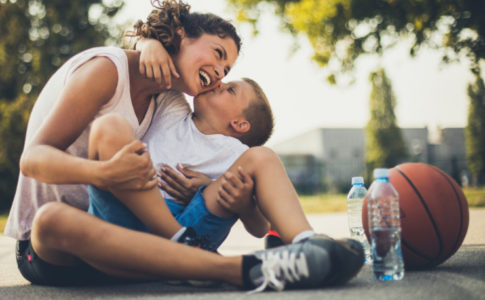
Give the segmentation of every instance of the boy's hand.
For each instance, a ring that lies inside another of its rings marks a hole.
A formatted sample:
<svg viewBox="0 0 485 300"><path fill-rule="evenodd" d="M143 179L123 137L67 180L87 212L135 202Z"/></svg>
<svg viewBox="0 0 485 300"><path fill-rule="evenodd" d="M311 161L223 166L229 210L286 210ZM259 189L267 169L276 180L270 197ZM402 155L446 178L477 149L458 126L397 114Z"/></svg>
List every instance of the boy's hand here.
<svg viewBox="0 0 485 300"><path fill-rule="evenodd" d="M255 208L255 203L253 200L253 193L254 183L251 177L244 171L242 167L238 167L238 174L234 174L228 171L225 172L222 176L221 187L218 192L216 200L220 205L232 213L240 215L249 212Z"/></svg>
<svg viewBox="0 0 485 300"><path fill-rule="evenodd" d="M159 181L159 187L166 191L170 195L176 199L180 203L186 205L188 204L201 186L206 185L212 182L212 180L204 174L202 173L183 168L181 164L178 164L176 169L183 174L178 173L169 166L163 166L158 175L163 181Z"/></svg>
<svg viewBox="0 0 485 300"><path fill-rule="evenodd" d="M140 73L146 77L154 80L161 85L165 85L166 89L171 89L171 76L180 77L169 54L158 40L152 39L140 39L137 44L137 50L141 50L139 68Z"/></svg>

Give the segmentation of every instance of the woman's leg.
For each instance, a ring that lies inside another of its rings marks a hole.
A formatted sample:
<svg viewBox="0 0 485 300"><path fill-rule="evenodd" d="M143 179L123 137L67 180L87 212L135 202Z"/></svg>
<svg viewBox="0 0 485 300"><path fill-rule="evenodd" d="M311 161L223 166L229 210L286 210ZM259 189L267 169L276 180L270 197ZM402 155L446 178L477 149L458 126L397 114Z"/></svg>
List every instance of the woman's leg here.
<svg viewBox="0 0 485 300"><path fill-rule="evenodd" d="M58 265L74 265L81 259L96 268L106 273L117 276L135 278L154 278L206 279L225 281L238 286L242 286L242 257L226 257L209 252L183 245L149 234L135 231L112 225L82 211L59 202L53 202L45 205L37 212L32 229L31 240L32 245L38 256L47 262Z"/></svg>
<svg viewBox="0 0 485 300"><path fill-rule="evenodd" d="M240 166L252 177L255 185L255 192L258 206L271 224L272 228L278 232L285 243L291 243L294 237L304 231L313 230L307 219L300 204L297 194L290 180L287 175L284 167L278 156L270 148L260 147L252 147L242 154L228 170L234 174L238 174L237 168ZM219 178L216 182L208 186L204 192L205 201L212 201L207 205L219 205L215 202L222 178Z"/></svg>

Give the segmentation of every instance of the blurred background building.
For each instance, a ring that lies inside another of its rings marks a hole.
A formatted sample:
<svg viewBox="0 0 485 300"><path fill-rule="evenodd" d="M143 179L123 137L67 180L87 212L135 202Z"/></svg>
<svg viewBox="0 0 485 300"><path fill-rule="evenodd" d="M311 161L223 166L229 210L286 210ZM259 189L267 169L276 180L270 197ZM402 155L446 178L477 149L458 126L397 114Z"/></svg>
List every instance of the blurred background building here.
<svg viewBox="0 0 485 300"><path fill-rule="evenodd" d="M309 194L325 191L343 192L349 189L351 176L361 176L365 174L365 130L361 128L317 128L271 146L281 158L293 183L299 192ZM446 172L461 184L467 175L466 165L465 128L441 128L431 140L427 126L422 128L402 128L401 130L408 152L408 162L419 162L432 164Z"/></svg>

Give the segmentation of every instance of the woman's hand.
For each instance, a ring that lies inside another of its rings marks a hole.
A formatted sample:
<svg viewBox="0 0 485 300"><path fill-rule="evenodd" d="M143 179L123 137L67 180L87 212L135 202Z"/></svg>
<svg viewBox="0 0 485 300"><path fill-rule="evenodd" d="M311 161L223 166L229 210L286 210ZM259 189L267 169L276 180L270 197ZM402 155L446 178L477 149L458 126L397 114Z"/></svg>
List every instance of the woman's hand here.
<svg viewBox="0 0 485 300"><path fill-rule="evenodd" d="M204 174L184 168L178 163L177 168L183 175L177 172L168 166L163 166L158 175L163 181L159 182L159 187L166 191L170 195L178 202L184 205L188 204L201 186L206 185L212 182L212 180Z"/></svg>
<svg viewBox="0 0 485 300"><path fill-rule="evenodd" d="M222 207L235 214L242 215L248 214L254 210L256 205L253 199L253 193L254 183L251 177L244 171L242 167L238 167L238 174L234 174L227 170L222 176L221 187L218 192L218 196L216 200Z"/></svg>
<svg viewBox="0 0 485 300"><path fill-rule="evenodd" d="M161 85L164 84L167 89L171 89L171 76L180 77L169 54L158 40L152 39L142 39L137 42L136 49L141 50L139 68L140 73L146 77L154 80Z"/></svg>
<svg viewBox="0 0 485 300"><path fill-rule="evenodd" d="M111 189L124 190L147 190L156 186L158 182L156 175L156 171L153 166L149 154L146 150L146 145L140 141L136 140L126 145L121 149L109 160L101 167L101 170L98 174L101 183L97 187L107 190Z"/></svg>

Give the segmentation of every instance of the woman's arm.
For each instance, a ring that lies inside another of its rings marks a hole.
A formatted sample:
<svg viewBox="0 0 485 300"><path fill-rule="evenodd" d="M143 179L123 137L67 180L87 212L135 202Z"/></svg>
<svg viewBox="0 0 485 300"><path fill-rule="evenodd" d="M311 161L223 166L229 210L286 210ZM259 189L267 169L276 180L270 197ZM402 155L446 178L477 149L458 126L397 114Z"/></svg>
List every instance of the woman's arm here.
<svg viewBox="0 0 485 300"><path fill-rule="evenodd" d="M110 100L115 92L118 80L116 67L108 58L96 57L79 67L71 76L67 82L55 106L32 140L26 147L21 157L20 166L23 174L43 182L61 184L76 183L91 184L104 188L121 183L126 183L128 188L149 187L156 185L156 180L151 180L155 170L148 171L148 164L152 166L147 153L143 153L145 146L140 142L129 145L109 161L94 161L70 155L64 151L74 142L93 119L102 106Z"/></svg>

